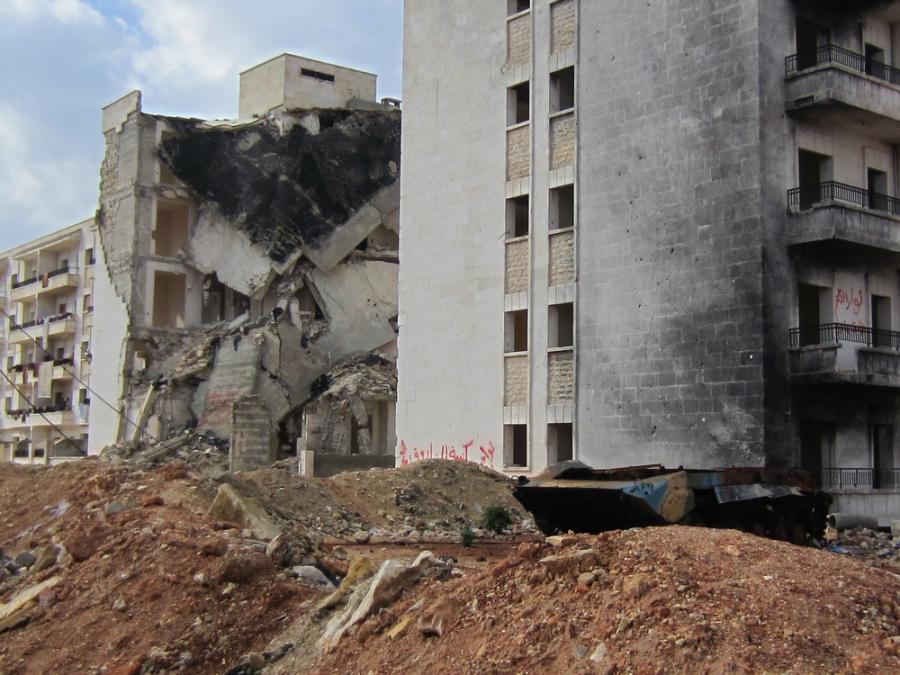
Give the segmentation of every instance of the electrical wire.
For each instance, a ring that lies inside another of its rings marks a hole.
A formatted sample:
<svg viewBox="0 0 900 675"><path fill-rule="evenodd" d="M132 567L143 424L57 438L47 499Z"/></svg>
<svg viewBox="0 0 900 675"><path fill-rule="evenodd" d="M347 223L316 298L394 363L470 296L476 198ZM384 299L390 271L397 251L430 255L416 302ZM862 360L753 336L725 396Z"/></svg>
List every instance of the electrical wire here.
<svg viewBox="0 0 900 675"><path fill-rule="evenodd" d="M39 415L55 430L61 435L71 444L75 447L79 445L59 427L48 418L44 413L35 411L36 407L32 401L22 392L2 369L0 369L0 374L21 397L31 406L32 410L31 414L35 414ZM45 451L49 454L49 448Z"/></svg>
<svg viewBox="0 0 900 675"><path fill-rule="evenodd" d="M86 383L77 376L73 370L66 369L66 365L62 364L64 369L80 384L91 393L92 397L96 397L100 401L112 410L124 420L126 424L136 428L155 442L161 442L155 436L147 431L145 427L141 427L131 420L118 408L109 403ZM15 318L9 314L0 306L0 312L12 322L11 325L11 330L21 330L32 343L48 356L54 356L45 347L27 332L27 330L18 325ZM73 349L73 362L74 360L74 347Z"/></svg>

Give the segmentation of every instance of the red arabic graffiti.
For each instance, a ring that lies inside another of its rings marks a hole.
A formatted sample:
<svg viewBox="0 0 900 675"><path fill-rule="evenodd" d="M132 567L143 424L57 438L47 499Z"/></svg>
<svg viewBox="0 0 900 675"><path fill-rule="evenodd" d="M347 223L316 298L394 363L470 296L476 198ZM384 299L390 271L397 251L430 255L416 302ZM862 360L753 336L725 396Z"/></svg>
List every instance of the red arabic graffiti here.
<svg viewBox="0 0 900 675"><path fill-rule="evenodd" d="M400 440L399 447L400 465L404 466L416 461L431 459L444 459L456 461L478 461L482 465L494 468L494 460L496 449L492 441L488 441L483 445L478 445L479 455L477 459L473 454L470 460L470 451L475 445L475 441L471 439L461 444L460 449L452 444L443 444L436 450L433 444L429 443L427 447L413 447L411 451L404 440Z"/></svg>
<svg viewBox="0 0 900 675"><path fill-rule="evenodd" d="M836 289L834 299L834 313L835 321L857 325L862 325L861 319L854 320L852 316L860 317L864 303L864 293L862 289L856 289L852 287L848 290L841 288Z"/></svg>

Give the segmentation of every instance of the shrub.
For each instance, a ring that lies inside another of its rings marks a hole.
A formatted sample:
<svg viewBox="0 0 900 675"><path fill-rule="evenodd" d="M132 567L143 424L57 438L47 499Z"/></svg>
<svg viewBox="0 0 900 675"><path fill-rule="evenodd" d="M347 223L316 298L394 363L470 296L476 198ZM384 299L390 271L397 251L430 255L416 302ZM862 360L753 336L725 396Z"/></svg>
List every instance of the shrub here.
<svg viewBox="0 0 900 675"><path fill-rule="evenodd" d="M496 534L500 534L512 525L513 521L511 513L506 507L498 505L487 506L482 515L481 525L487 530Z"/></svg>
<svg viewBox="0 0 900 675"><path fill-rule="evenodd" d="M473 530L467 522L460 527L460 543L465 548L470 548L474 543L475 536Z"/></svg>

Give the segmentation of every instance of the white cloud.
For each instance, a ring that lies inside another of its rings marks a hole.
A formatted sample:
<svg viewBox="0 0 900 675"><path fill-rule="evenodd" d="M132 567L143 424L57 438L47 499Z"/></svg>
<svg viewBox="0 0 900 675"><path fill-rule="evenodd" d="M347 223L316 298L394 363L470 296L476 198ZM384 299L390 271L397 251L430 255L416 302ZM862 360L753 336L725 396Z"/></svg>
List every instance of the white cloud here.
<svg viewBox="0 0 900 675"><path fill-rule="evenodd" d="M135 53L133 57L134 72L138 78L158 86L183 87L199 82L222 81L233 74L236 52L241 51L243 40L237 26L230 24L231 15L220 11L219 3L203 0L187 3L182 0L133 0L141 12L140 28L149 42L148 47Z"/></svg>
<svg viewBox="0 0 900 675"><path fill-rule="evenodd" d="M41 232L66 226L92 214L97 200L98 167L87 157L76 155L41 155L28 140L39 136L38 130L31 128L25 119L7 106L1 106L0 111L0 202L5 206L4 220L19 230L19 238L25 240L24 232L34 233L35 237Z"/></svg>

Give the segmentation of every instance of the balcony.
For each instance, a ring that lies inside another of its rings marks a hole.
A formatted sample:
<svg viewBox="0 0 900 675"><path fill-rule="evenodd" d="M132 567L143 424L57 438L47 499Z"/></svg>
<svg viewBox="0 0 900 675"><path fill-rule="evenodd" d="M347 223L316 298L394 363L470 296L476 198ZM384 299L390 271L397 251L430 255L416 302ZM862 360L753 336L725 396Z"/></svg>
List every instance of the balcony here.
<svg viewBox="0 0 900 675"><path fill-rule="evenodd" d="M814 55L793 55L786 58L786 110L800 118L809 115L817 120L846 127L865 127L866 134L896 144L900 138L900 70L835 45L822 45Z"/></svg>
<svg viewBox="0 0 900 675"><path fill-rule="evenodd" d="M58 426L75 424L75 417L69 404L57 406L50 406L34 408L30 413L28 419L28 423L33 426L52 425Z"/></svg>
<svg viewBox="0 0 900 675"><path fill-rule="evenodd" d="M810 328L795 328L790 330L790 348L789 361L791 382L796 385L855 384L879 387L900 387L900 332L874 329L870 327L836 323L829 323Z"/></svg>
<svg viewBox="0 0 900 675"><path fill-rule="evenodd" d="M65 267L54 270L43 275L40 279L40 283L37 290L39 294L44 293L52 293L61 290L76 288L80 285L80 277L75 268Z"/></svg>
<svg viewBox="0 0 900 675"><path fill-rule="evenodd" d="M792 221L788 229L788 243L794 245L830 241L842 241L889 251L900 254L900 199L838 182L830 181L815 185L792 189L787 192L788 206Z"/></svg>
<svg viewBox="0 0 900 675"><path fill-rule="evenodd" d="M75 334L75 322L74 315L70 312L59 314L18 324L10 322L9 344L32 342L37 338L43 336L44 322L48 323L47 333L49 337Z"/></svg>
<svg viewBox="0 0 900 675"><path fill-rule="evenodd" d="M841 491L900 490L900 468L881 469L869 468L838 468L830 467L822 470L822 489L828 491Z"/></svg>
<svg viewBox="0 0 900 675"><path fill-rule="evenodd" d="M38 277L35 276L28 279L12 283L11 285L10 300L13 302L21 301L23 299L32 297L36 294L37 288Z"/></svg>

